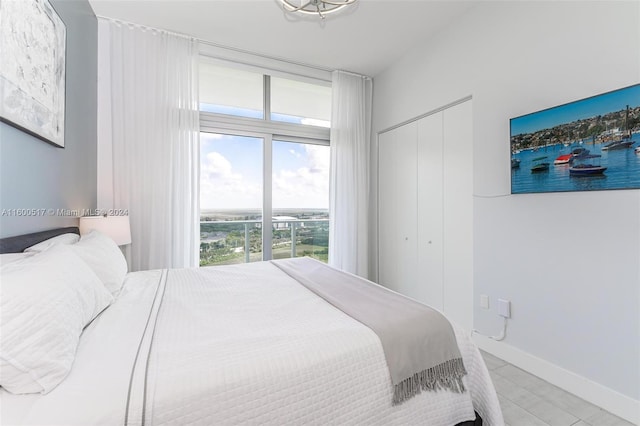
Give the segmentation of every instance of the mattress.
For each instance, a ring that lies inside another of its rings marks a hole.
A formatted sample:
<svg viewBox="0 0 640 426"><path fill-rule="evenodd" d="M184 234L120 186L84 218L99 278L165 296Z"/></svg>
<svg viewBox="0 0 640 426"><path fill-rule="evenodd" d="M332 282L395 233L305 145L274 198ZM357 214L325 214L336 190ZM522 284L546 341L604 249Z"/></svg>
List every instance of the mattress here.
<svg viewBox="0 0 640 426"><path fill-rule="evenodd" d="M463 378L467 391L461 394L446 391L424 392L398 406L391 405L393 389L380 341L371 330L324 301L268 261L244 265L129 273L117 300L84 330L71 374L48 395L13 395L0 389L0 420L3 425L15 424L80 425L94 424L319 425L396 425L415 424L451 426L474 418L474 410L480 414L486 425L499 425L503 422L495 391L479 352L469 337L460 328L453 326L468 375Z"/></svg>

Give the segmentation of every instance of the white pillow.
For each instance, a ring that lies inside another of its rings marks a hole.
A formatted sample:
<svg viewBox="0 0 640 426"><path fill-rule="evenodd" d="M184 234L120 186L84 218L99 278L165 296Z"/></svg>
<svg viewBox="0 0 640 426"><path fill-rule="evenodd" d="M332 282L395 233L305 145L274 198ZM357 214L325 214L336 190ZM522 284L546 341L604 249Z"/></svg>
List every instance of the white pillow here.
<svg viewBox="0 0 640 426"><path fill-rule="evenodd" d="M34 252L41 252L45 250L55 244L73 244L79 241L80 237L79 235L72 233L65 233L51 238L29 247L24 250L25 253Z"/></svg>
<svg viewBox="0 0 640 426"><path fill-rule="evenodd" d="M9 263L26 258L33 255L33 253L25 253L22 252L18 253L6 253L0 254L0 266L3 266Z"/></svg>
<svg viewBox="0 0 640 426"><path fill-rule="evenodd" d="M83 235L77 243L70 246L91 268L111 293L115 295L121 288L128 269L126 261L120 249L112 239L96 230L92 230L87 234Z"/></svg>
<svg viewBox="0 0 640 426"><path fill-rule="evenodd" d="M56 387L68 374L72 366L80 336L84 327L114 299L89 267L67 245L53 245L50 249L27 258L22 261L10 263L0 268L0 386L13 394L36 393L47 393Z"/></svg>

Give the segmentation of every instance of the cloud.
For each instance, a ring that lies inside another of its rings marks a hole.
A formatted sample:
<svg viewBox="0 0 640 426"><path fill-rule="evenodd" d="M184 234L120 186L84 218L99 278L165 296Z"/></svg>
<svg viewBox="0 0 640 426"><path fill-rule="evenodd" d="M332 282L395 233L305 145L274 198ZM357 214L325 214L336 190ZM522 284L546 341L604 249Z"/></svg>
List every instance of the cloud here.
<svg viewBox="0 0 640 426"><path fill-rule="evenodd" d="M272 180L273 208L328 208L329 196L329 174L330 152L328 146L304 144L304 152L297 152L293 149L288 152L300 159L295 162L302 165L300 167L273 171ZM262 182L260 178L252 178L246 173L239 171L229 159L216 150L205 155L201 162L200 204L202 209L247 208L260 208L262 204Z"/></svg>
<svg viewBox="0 0 640 426"><path fill-rule="evenodd" d="M329 194L329 166L330 160L329 147L316 145L304 144L306 162L305 166L292 170L284 170L274 171L273 178L273 208L328 208Z"/></svg>
<svg viewBox="0 0 640 426"><path fill-rule="evenodd" d="M202 209L220 208L260 208L262 201L262 189L259 182L251 182L244 178L243 175L234 171L231 162L221 154L217 152L210 152L205 157L203 161L201 161L200 202Z"/></svg>
<svg viewBox="0 0 640 426"><path fill-rule="evenodd" d="M230 180L234 181L243 179L240 174L233 173L231 163L221 154L217 152L211 152L206 155L204 163L201 166L201 177L207 179L215 179Z"/></svg>
<svg viewBox="0 0 640 426"><path fill-rule="evenodd" d="M287 152L291 153L294 157L299 158L301 157L301 154L292 149L291 149Z"/></svg>
<svg viewBox="0 0 640 426"><path fill-rule="evenodd" d="M323 173L327 173L327 188L328 186L328 176L330 168L330 149L328 146L314 145L305 145L305 149L309 158L309 162L311 170L315 172Z"/></svg>
<svg viewBox="0 0 640 426"><path fill-rule="evenodd" d="M228 139L230 137L227 135L214 133L200 132L200 144L202 150L209 151L214 145L217 142L224 139Z"/></svg>

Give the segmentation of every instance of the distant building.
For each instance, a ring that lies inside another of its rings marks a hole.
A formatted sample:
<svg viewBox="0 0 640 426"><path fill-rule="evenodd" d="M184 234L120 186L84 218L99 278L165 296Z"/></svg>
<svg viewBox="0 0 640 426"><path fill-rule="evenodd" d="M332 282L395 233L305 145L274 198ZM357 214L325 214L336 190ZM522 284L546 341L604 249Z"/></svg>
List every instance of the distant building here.
<svg viewBox="0 0 640 426"><path fill-rule="evenodd" d="M295 217L287 216L276 216L272 218L273 228L277 230L290 229L290 223L294 222L298 223L297 228L304 228L304 222L297 222L299 220Z"/></svg>

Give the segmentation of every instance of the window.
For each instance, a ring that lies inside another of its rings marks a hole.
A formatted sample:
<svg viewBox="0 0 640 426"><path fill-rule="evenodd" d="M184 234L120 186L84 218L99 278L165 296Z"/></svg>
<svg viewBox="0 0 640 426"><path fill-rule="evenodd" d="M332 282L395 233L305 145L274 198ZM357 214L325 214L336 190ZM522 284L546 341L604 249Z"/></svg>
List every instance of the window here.
<svg viewBox="0 0 640 426"><path fill-rule="evenodd" d="M260 119L264 118L263 101L263 75L258 73L216 65L206 60L201 60L199 70L199 81L200 111Z"/></svg>
<svg viewBox="0 0 640 426"><path fill-rule="evenodd" d="M200 191L201 227L200 266L251 262L276 258L311 256L326 262L328 257L329 199L329 125L331 101L331 89L327 82L311 82L257 74L253 72L224 67L204 60L201 65L201 187ZM259 102L254 98L256 91L261 93Z"/></svg>
<svg viewBox="0 0 640 426"><path fill-rule="evenodd" d="M313 84L289 79L275 77L271 77L271 120L313 125L330 128L331 106L331 87L317 84Z"/></svg>

